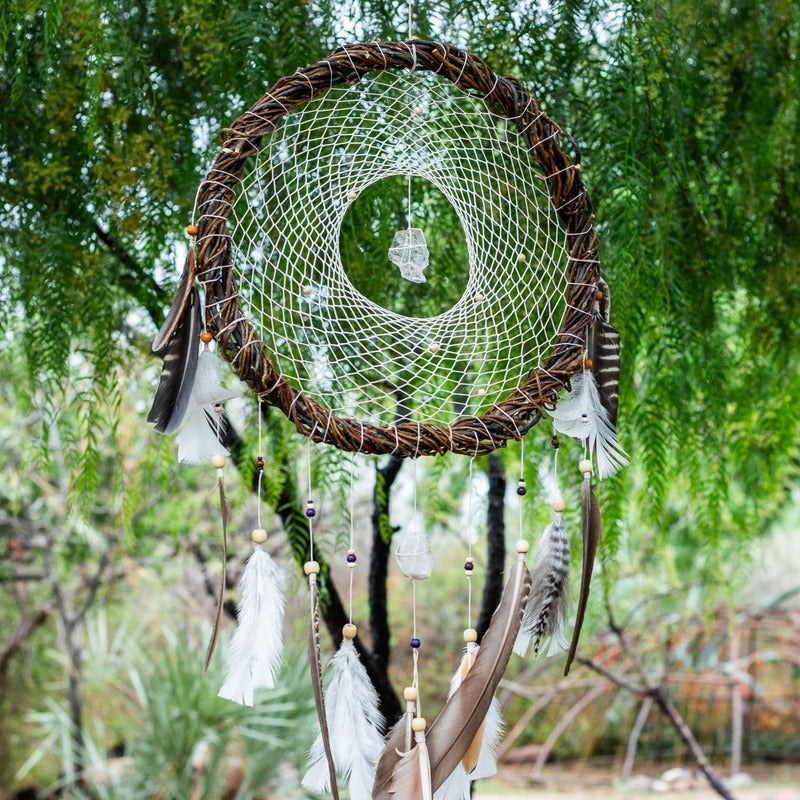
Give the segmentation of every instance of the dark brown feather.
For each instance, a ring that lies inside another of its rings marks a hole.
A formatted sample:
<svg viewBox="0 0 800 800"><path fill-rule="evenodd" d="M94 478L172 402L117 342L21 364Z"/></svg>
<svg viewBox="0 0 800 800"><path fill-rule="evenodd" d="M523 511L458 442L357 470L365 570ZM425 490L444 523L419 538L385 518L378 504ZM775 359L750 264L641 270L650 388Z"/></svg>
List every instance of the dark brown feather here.
<svg viewBox="0 0 800 800"><path fill-rule="evenodd" d="M188 302L167 346L160 380L147 421L156 423L155 430L167 434L173 433L183 420L191 395L197 369L201 321L199 293L193 289L190 293Z"/></svg>
<svg viewBox="0 0 800 800"><path fill-rule="evenodd" d="M174 334L183 316L186 306L190 299L196 276L194 257L194 249L190 247L180 282L173 302L161 327L152 343L152 351L159 355L163 354Z"/></svg>
<svg viewBox="0 0 800 800"><path fill-rule="evenodd" d="M507 666L519 628L530 589L531 578L524 560L519 560L512 570L501 601L482 640L475 662L459 687L447 702L426 733L426 741L430 756L433 791L440 787L461 761L484 721L495 692Z"/></svg>
<svg viewBox="0 0 800 800"><path fill-rule="evenodd" d="M219 630L227 579L227 533L228 513L223 478L219 477L218 481L222 522L222 571L218 593L215 617L211 636L208 646L205 660L204 671L207 671L218 640Z"/></svg>
<svg viewBox="0 0 800 800"><path fill-rule="evenodd" d="M572 663L575 657L587 606L594 563L599 543L601 532L601 524L599 507L596 496L592 490L590 481L584 480L582 490L582 522L583 556L580 592L573 635L563 675L568 675Z"/></svg>
<svg viewBox="0 0 800 800"><path fill-rule="evenodd" d="M318 588L315 580L311 580L310 585L310 604L311 602L309 629L308 653L313 691L324 751L328 765L331 791L334 800L339 800L338 789L331 747L329 730L325 706L320 645L320 620L318 602Z"/></svg>
<svg viewBox="0 0 800 800"><path fill-rule="evenodd" d="M616 427L618 411L618 389L620 369L620 335L613 327L601 318L597 318L592 324L589 342L589 357L592 362L592 372L595 377L601 403L608 413L611 425Z"/></svg>

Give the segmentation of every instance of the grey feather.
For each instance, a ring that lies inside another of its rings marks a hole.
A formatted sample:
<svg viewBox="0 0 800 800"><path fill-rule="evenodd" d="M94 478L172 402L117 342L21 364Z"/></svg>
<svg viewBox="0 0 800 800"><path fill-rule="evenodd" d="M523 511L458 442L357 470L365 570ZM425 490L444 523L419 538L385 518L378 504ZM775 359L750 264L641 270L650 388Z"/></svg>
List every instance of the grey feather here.
<svg viewBox="0 0 800 800"><path fill-rule="evenodd" d="M200 299L197 290L192 289L182 313L167 344L160 380L147 421L156 423L155 430L167 434L173 433L180 425L185 415L191 395L197 368L199 352L199 339L201 324Z"/></svg>
<svg viewBox="0 0 800 800"><path fill-rule="evenodd" d="M620 335L613 327L600 317L592 324L589 342L589 357L592 362L592 372L595 377L601 403L608 413L609 421L612 426L616 427L618 411L618 389L620 370Z"/></svg>

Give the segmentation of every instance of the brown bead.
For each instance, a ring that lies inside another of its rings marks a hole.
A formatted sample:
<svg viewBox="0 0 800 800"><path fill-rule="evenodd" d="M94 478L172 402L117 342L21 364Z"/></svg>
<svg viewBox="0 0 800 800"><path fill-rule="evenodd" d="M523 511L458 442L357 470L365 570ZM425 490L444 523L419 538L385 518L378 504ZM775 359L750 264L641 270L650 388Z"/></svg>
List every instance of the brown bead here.
<svg viewBox="0 0 800 800"><path fill-rule="evenodd" d="M560 442L558 436L554 435L551 440L551 444L554 449L558 449L560 445Z"/></svg>
<svg viewBox="0 0 800 800"><path fill-rule="evenodd" d="M593 363L591 359L589 358L588 358L584 360L584 369L589 370L593 369L592 368Z"/></svg>
<svg viewBox="0 0 800 800"><path fill-rule="evenodd" d="M602 300L604 296L602 290L598 289L595 293L595 300L600 301Z"/></svg>
<svg viewBox="0 0 800 800"><path fill-rule="evenodd" d="M209 331L205 331L200 334L200 339L203 343L207 344L211 342L213 338L213 336Z"/></svg>
<svg viewBox="0 0 800 800"><path fill-rule="evenodd" d="M193 237L198 235L199 229L196 224L191 224L187 226L186 231L187 235Z"/></svg>
<svg viewBox="0 0 800 800"><path fill-rule="evenodd" d="M264 458L257 458L255 464L256 469L260 470L264 468L265 463L263 459Z"/></svg>

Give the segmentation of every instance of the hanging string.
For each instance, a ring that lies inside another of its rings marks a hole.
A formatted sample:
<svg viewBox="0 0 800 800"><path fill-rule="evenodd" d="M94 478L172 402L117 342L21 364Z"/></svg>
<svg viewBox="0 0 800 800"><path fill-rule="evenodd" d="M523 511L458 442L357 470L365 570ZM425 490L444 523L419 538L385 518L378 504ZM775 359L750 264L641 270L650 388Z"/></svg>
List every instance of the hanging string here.
<svg viewBox="0 0 800 800"><path fill-rule="evenodd" d="M553 452L552 478L553 490L553 500L558 499L561 495L559 487L558 472L558 457L560 446L560 444L556 429L554 424L552 442Z"/></svg>
<svg viewBox="0 0 800 800"><path fill-rule="evenodd" d="M523 498L527 492L524 474L525 465L524 464L524 439L520 439L520 477L517 490L519 498L519 509L518 516L519 534L518 538L521 540L524 539L523 516Z"/></svg>
<svg viewBox="0 0 800 800"><path fill-rule="evenodd" d="M352 623L353 615L353 577L355 561L354 532L354 482L355 460L355 452L351 456L349 483L350 500L349 501L350 531L349 548L347 558L349 568L349 622Z"/></svg>
<svg viewBox="0 0 800 800"><path fill-rule="evenodd" d="M262 418L262 402L261 397L258 397L257 414L258 412L258 454L256 463L257 469L257 528L262 528L262 514L261 510L262 496L263 464Z"/></svg>
<svg viewBox="0 0 800 800"><path fill-rule="evenodd" d="M306 514L308 522L309 532L309 560L314 562L314 545L313 520L316 514L315 505L311 494L312 488L311 451L310 442L310 438L306 439L307 451L307 495Z"/></svg>
<svg viewBox="0 0 800 800"><path fill-rule="evenodd" d="M474 458L470 458L469 465L467 517L467 522L468 556L466 564L473 565L473 555L472 546L474 530L472 510L474 489L473 484L473 474ZM471 572L471 565L469 569L465 569L467 581L468 594L468 598L467 628L472 628L472 595Z"/></svg>

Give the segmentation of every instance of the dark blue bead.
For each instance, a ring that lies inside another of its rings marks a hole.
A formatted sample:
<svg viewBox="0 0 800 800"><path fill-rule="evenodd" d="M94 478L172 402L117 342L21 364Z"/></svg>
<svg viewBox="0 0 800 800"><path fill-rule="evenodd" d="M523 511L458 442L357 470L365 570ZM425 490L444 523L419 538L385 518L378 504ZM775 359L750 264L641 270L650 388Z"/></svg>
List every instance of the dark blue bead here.
<svg viewBox="0 0 800 800"><path fill-rule="evenodd" d="M355 563L357 560L357 555L351 553L346 555L346 561L349 563Z"/></svg>
<svg viewBox="0 0 800 800"><path fill-rule="evenodd" d="M465 571L471 571L474 569L474 565L472 561L467 561L464 566Z"/></svg>
<svg viewBox="0 0 800 800"><path fill-rule="evenodd" d="M527 494L527 490L525 486L519 486L516 491L519 496L523 496Z"/></svg>
<svg viewBox="0 0 800 800"><path fill-rule="evenodd" d="M417 638L412 638L410 641L410 646L415 649L419 648L421 645L421 641Z"/></svg>
<svg viewBox="0 0 800 800"><path fill-rule="evenodd" d="M314 508L307 508L305 513L307 517L312 518L316 515L316 512Z"/></svg>

